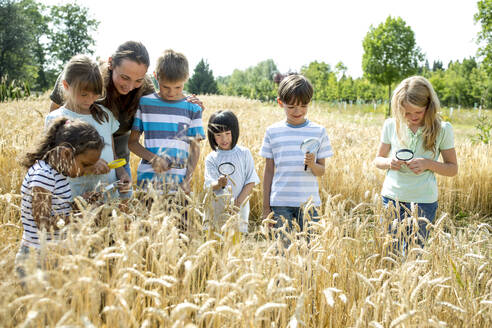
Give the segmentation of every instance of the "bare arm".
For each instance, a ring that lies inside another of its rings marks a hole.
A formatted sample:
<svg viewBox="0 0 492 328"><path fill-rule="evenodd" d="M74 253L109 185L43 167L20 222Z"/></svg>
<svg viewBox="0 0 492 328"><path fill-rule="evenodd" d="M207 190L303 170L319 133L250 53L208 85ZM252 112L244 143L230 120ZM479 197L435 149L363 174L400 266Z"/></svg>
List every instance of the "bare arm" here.
<svg viewBox="0 0 492 328"><path fill-rule="evenodd" d="M32 210L33 218L39 230L45 229L48 230L59 230L56 224L59 218L51 216L51 210L52 194L45 189L37 186L34 186L32 192ZM67 224L68 218L64 217L63 218Z"/></svg>
<svg viewBox="0 0 492 328"><path fill-rule="evenodd" d="M244 201L249 195L252 191L254 187L255 183L253 182L252 182L245 185L238 196L235 200L235 205L239 207L241 206Z"/></svg>
<svg viewBox="0 0 492 328"><path fill-rule="evenodd" d="M408 162L408 167L416 174L422 173L423 171L428 170L432 171L437 174L451 177L456 175L458 171L457 156L454 148L450 149L441 151L443 162L435 161L430 159L418 158L413 159Z"/></svg>
<svg viewBox="0 0 492 328"><path fill-rule="evenodd" d="M170 169L169 168L167 161L161 157L151 152L141 145L139 140L140 138L141 132L132 129L129 139L128 144L128 149L141 158L151 163L153 170L157 173L162 173Z"/></svg>
<svg viewBox="0 0 492 328"><path fill-rule="evenodd" d="M324 158L315 160L315 155L311 153L306 153L305 155L304 164L309 168L310 168L314 176L320 176L324 175L325 171L325 160Z"/></svg>
<svg viewBox="0 0 492 328"><path fill-rule="evenodd" d="M181 184L182 187L185 192L188 193L190 192L190 185L193 174L198 162L200 154L200 148L199 144L200 140L194 139L192 139L190 143L190 155L188 156L186 170L186 174L182 183Z"/></svg>
<svg viewBox="0 0 492 328"><path fill-rule="evenodd" d="M274 164L274 160L270 158L267 158L265 164L263 179L263 217L265 218L272 211L270 205L270 199L271 187L275 168Z"/></svg>
<svg viewBox="0 0 492 328"><path fill-rule="evenodd" d="M391 149L391 145L390 144L386 144L381 142L377 153L376 157L373 162L377 168L384 170L392 169L393 170L400 170L402 164L406 164L404 163L406 162L398 160L395 158L388 158Z"/></svg>
<svg viewBox="0 0 492 328"><path fill-rule="evenodd" d="M51 102L50 108L50 112L51 112L61 107L62 106L55 103L56 102Z"/></svg>

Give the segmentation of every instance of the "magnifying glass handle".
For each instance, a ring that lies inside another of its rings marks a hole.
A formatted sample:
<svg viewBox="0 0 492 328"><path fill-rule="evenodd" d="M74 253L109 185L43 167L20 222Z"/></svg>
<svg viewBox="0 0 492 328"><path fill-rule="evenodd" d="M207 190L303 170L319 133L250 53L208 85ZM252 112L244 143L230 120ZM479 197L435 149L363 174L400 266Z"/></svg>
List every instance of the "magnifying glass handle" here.
<svg viewBox="0 0 492 328"><path fill-rule="evenodd" d="M307 165L305 165L304 170L305 171L307 171Z"/></svg>

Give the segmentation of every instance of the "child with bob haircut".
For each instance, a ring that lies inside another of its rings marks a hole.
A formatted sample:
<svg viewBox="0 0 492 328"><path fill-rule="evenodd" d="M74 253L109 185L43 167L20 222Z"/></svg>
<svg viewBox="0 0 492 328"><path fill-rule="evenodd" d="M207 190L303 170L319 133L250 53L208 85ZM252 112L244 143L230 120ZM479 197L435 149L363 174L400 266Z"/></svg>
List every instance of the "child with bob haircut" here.
<svg viewBox="0 0 492 328"><path fill-rule="evenodd" d="M157 59L156 74L159 84L159 92L148 95L141 98L135 117L129 141L129 149L142 159L137 170L137 184L145 187L150 183L170 191L176 191L179 184L185 193L190 193L190 183L199 158L200 151L198 141L202 140L205 136L202 124L202 110L199 105L188 102L183 92L184 85L188 79L189 75L188 61L184 55L171 50L167 50ZM144 146L139 143L141 133L144 133Z"/></svg>
<svg viewBox="0 0 492 328"><path fill-rule="evenodd" d="M217 111L210 116L207 131L209 144L213 151L207 155L205 162L205 179L204 183L206 187L211 187L217 196L223 196L232 191L232 197L235 206L240 208L239 214L240 220L238 230L243 233L247 233L250 209L249 200L246 200L252 191L253 187L260 181L256 172L253 158L248 148L237 145L239 134L239 124L236 115L231 111ZM223 215L224 203L223 198L219 198L215 205L215 221L223 222L219 217ZM233 167L233 173L227 176L222 174L219 170L221 164ZM225 189L227 185L229 190Z"/></svg>
<svg viewBox="0 0 492 328"><path fill-rule="evenodd" d="M380 145L374 163L377 168L387 171L381 193L384 205L387 206L391 203L397 211L396 215L400 220L410 215L410 211L416 204L418 209L418 215L427 218L430 222L434 221L438 204L438 191L435 173L445 176L455 176L458 170L457 158L454 146L454 136L452 127L450 123L441 121L439 116L440 104L436 94L430 82L422 76L413 76L402 81L394 91L391 103L393 118L389 118L384 122ZM426 222L419 220L419 233L418 244L422 246L428 235ZM410 149L414 157L406 161L396 158L397 152L402 149ZM440 154L444 162L438 161ZM391 228L396 232L396 226Z"/></svg>
<svg viewBox="0 0 492 328"><path fill-rule="evenodd" d="M277 102L280 107L284 109L286 119L269 126L266 131L261 149L259 154L266 158L263 183L263 216L267 217L269 213L273 211L276 222L275 227L279 229L283 224L282 217L289 223L287 230L292 229L292 220L296 221L302 231L305 227L304 223L305 219L302 207L311 197L315 206L321 206L317 178L325 173L325 159L333 155L329 139L324 127L307 119L308 106L313 94L313 88L308 79L301 75L293 74L284 78L279 85ZM300 147L305 138L315 138L319 143L318 151L304 154ZM315 210L311 213L311 217L318 216L317 211Z"/></svg>
<svg viewBox="0 0 492 328"><path fill-rule="evenodd" d="M22 166L28 168L21 187L22 200L21 205L21 218L24 230L16 260L17 271L21 277L25 276L22 266L24 261L29 257L30 248L39 249L40 245L39 231L45 230L49 232L46 236L47 241L59 239L59 228L69 222L69 215L71 211L71 189L67 177L74 178L84 175L98 161L104 146L104 141L93 126L78 120L70 120L64 117L55 118L33 150L27 152L21 162Z"/></svg>
<svg viewBox="0 0 492 328"><path fill-rule="evenodd" d="M101 157L95 165L85 171L86 175L75 178L69 178L72 190L72 196L75 197L95 190L100 184L107 185L119 181L119 194L122 199L130 196L131 180L124 167L120 167L114 170L110 170L107 164L115 159L113 133L119 128L119 123L110 111L103 106L95 103L103 91L103 80L98 65L88 57L84 55L75 55L65 66L62 83L66 96L65 105L49 113L45 121L46 128L54 118L63 116L72 119L79 119L88 123L94 127L105 141L105 146L102 151Z"/></svg>

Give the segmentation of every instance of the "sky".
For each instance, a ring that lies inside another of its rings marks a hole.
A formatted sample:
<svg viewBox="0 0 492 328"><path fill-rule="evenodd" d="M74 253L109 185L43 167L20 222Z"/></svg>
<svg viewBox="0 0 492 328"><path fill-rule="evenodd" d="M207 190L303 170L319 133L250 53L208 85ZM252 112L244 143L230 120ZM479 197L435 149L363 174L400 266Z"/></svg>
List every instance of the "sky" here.
<svg viewBox="0 0 492 328"><path fill-rule="evenodd" d="M77 0L78 4L89 8L90 15L101 22L94 36L96 41L94 57L108 58L122 42L129 40L140 40L149 50L152 70L159 55L165 50L170 48L185 54L188 59L191 72L202 58L207 61L215 76L228 76L236 69L243 70L267 59L273 59L280 72L296 71L313 61L329 63L333 68L340 60L348 68L347 73L353 77L362 77L363 40L372 24L375 28L389 16L402 18L415 33L416 42L432 66L433 60L440 60L446 66L449 61L461 60L475 55L478 47L475 41L480 30L479 24L475 24L473 17L477 10L476 0L297 0L137 0ZM43 0L45 4L62 4L68 1Z"/></svg>

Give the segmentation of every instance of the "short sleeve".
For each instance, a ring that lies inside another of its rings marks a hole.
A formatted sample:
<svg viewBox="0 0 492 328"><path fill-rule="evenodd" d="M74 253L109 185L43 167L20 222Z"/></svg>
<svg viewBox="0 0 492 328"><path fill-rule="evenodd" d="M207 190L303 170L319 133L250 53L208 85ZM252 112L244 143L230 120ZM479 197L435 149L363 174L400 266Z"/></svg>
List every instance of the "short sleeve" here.
<svg viewBox="0 0 492 328"><path fill-rule="evenodd" d="M441 127L442 131L442 137L441 141L439 145L439 150L446 150L454 148L454 134L452 126L449 122L443 122Z"/></svg>
<svg viewBox="0 0 492 328"><path fill-rule="evenodd" d="M270 141L269 131L267 128L260 151L260 156L264 157L265 158L273 158L273 154Z"/></svg>
<svg viewBox="0 0 492 328"><path fill-rule="evenodd" d="M31 177L30 186L31 188L35 187L39 187L44 189L52 193L53 193L55 186L55 177L53 173L43 168L38 168L32 173Z"/></svg>
<svg viewBox="0 0 492 328"><path fill-rule="evenodd" d="M317 154L317 158L327 158L333 156L333 153L329 138L326 132L326 130L323 126L320 141L320 147Z"/></svg>
<svg viewBox="0 0 492 328"><path fill-rule="evenodd" d="M216 163L213 158L213 157L211 152L206 158L205 163L205 170L204 183L205 187L207 187L211 186L214 182L218 180L219 178L218 168Z"/></svg>
<svg viewBox="0 0 492 328"><path fill-rule="evenodd" d="M132 130L143 132L143 128L142 115L141 105L139 105L135 114L134 121L133 120Z"/></svg>
<svg viewBox="0 0 492 328"><path fill-rule="evenodd" d="M63 105L64 100L63 98L63 94L61 85L62 81L61 83L63 73L60 73L58 76L53 89L49 97L52 102L60 106Z"/></svg>
<svg viewBox="0 0 492 328"><path fill-rule="evenodd" d="M201 107L195 104L191 104L191 121L189 129L187 131L187 136L190 137L198 139L203 139L206 137L205 136L202 119L202 111Z"/></svg>
<svg viewBox="0 0 492 328"><path fill-rule="evenodd" d="M111 128L111 133L114 134L119 128L120 124L119 122L109 110L105 111L107 112L110 118Z"/></svg>
<svg viewBox="0 0 492 328"><path fill-rule="evenodd" d="M381 142L385 144L391 144L391 141L394 128L394 124L391 123L395 122L391 119L386 119L383 125L383 129L381 137Z"/></svg>
<svg viewBox="0 0 492 328"><path fill-rule="evenodd" d="M53 120L59 116L59 111L58 109L56 110L51 112L45 117L45 121L44 126L45 131L47 131L49 127Z"/></svg>
<svg viewBox="0 0 492 328"><path fill-rule="evenodd" d="M245 148L245 168L246 166L245 175L245 184L253 183L257 184L261 181L260 180L255 169L254 159L253 158L251 153L249 149Z"/></svg>

